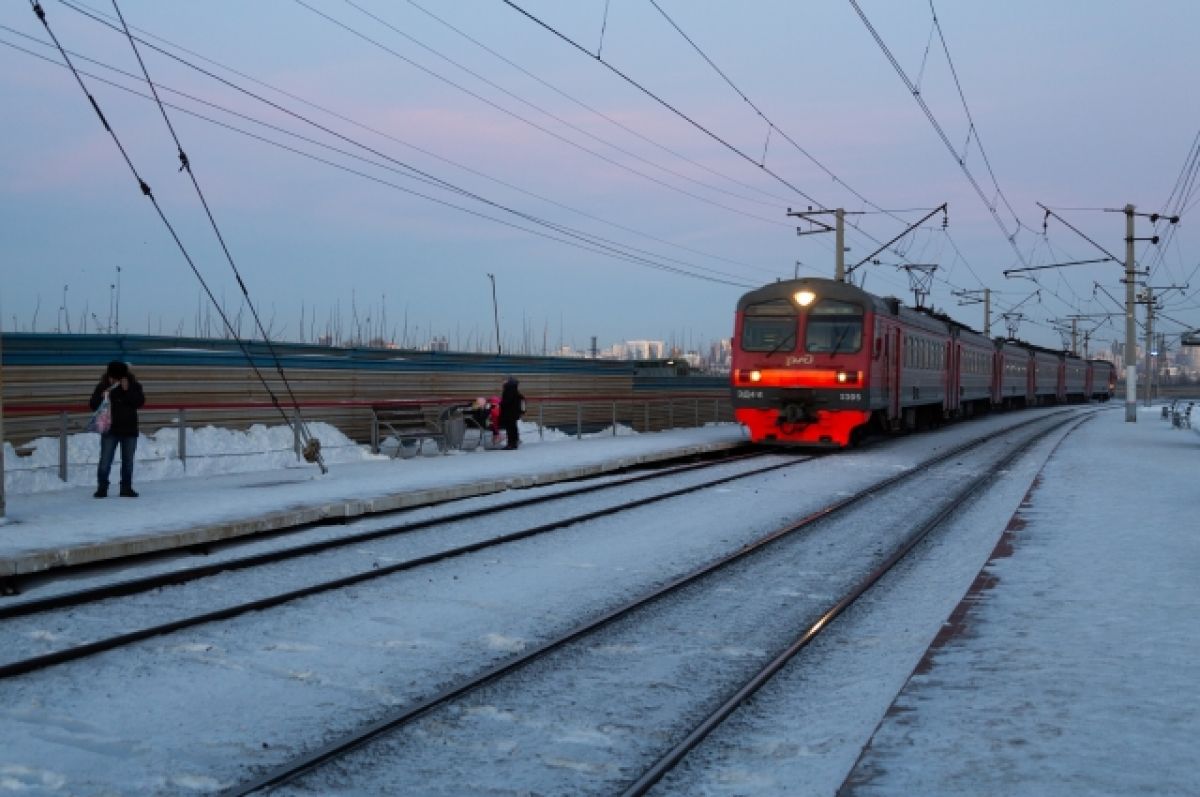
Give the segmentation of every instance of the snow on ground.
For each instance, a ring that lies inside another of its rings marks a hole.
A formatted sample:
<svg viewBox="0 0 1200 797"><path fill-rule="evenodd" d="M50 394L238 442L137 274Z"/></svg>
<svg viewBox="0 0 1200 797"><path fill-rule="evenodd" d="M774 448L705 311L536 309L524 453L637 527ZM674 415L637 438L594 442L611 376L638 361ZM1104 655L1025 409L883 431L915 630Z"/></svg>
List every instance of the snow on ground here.
<svg viewBox="0 0 1200 797"><path fill-rule="evenodd" d="M303 466L296 455L293 430L287 425L269 426L256 424L244 432L211 426L187 428L184 446L186 462L179 457L179 429L167 426L140 435L135 461L134 481L141 482L286 469ZM17 451L7 440L3 446L4 458L5 492L8 496L66 489L73 486L95 486L100 437L94 433L74 433L66 436L68 480L59 479L60 445L59 437L39 437ZM391 459L400 443L393 437L381 441L379 455L372 454L368 446L355 443L335 427L321 421L307 424L309 435L320 440L323 459L327 465ZM520 421L523 444L559 441L575 437L553 429L539 430L536 424ZM402 457L437 454L433 441L427 440L420 445L405 444ZM611 427L599 432L583 435L585 439L614 436ZM120 454L114 460L110 481L118 481ZM618 436L634 433L626 427L617 426Z"/></svg>
<svg viewBox="0 0 1200 797"><path fill-rule="evenodd" d="M1019 506L1011 555L990 560L986 572L996 581L971 600L963 632L943 640L926 655L911 608L927 599L933 574L899 572L879 603L893 610L892 617L851 613L834 624L824 652L866 651L905 674L925 655L917 674L887 687L901 692L886 713L877 708L883 671L854 674L837 662L824 668L836 693L825 716L805 718L801 703L759 702L770 735L757 738L753 718L740 717L731 744L740 747L740 768L715 763L665 783L667 794L832 794L863 748L846 740L874 736L852 774L852 794L1200 794L1193 749L1200 732L1200 632L1198 501L1194 480L1200 465L1200 430L1172 429L1157 406L1140 409L1138 423L1126 423L1117 404L1043 452L1035 467L1016 468L1004 494L979 503L959 520L977 537L996 536ZM295 717L283 709L320 688L340 704L402 703L419 673L457 661L456 647L505 651L523 646L555 613L542 596L604 591L615 573L634 573L641 565L618 560L635 549L637 564L660 560L644 532L622 546L565 547L547 560L544 545L518 575L516 552L448 569L429 583L359 589L334 601L324 620L299 606L283 611L270 631L252 618L146 645L143 660L71 664L29 682L0 683L0 733L9 741L0 755L0 789L36 794L74 793L70 760L114 773L154 755L149 746L119 729L161 713L161 734L187 734L177 719L199 705L218 713L224 704L211 695L250 677L279 713L239 720L258 723L248 738L287 739ZM741 439L737 426L642 434L542 443L533 429L523 430L523 449L391 460L355 450L325 475L295 462L289 433L270 444L288 450L285 464L245 454L238 461L258 461L271 470L197 478L199 469L157 475L155 462L139 462L135 478L144 498L92 500L89 474L77 484L7 494L11 523L0 529L0 552L33 538L44 544L177 523L195 523L309 501L524 474L701 443ZM231 738L196 736L154 745L192 758L162 782L141 782L164 793L213 791L220 762L252 754ZM883 448L837 457L802 479L797 489L828 490L866 464L892 469L952 443L967 423L905 440L907 455ZM373 591L403 611L375 611L366 619L383 629L382 642L365 644L336 613L362 609ZM929 546L937 576L979 568L978 553L955 548L949 535ZM335 629L348 629L321 657L301 630L306 626ZM213 436L215 448L261 445L255 434ZM364 657L362 673L346 675L349 649ZM113 700L126 686L139 692L136 708ZM513 616L520 589L539 598ZM151 679L164 666L179 667L175 678ZM821 671L800 670L800 680L822 678ZM936 619L952 608L944 602L932 608ZM587 572L603 576L585 590ZM188 694L203 681L203 698Z"/></svg>

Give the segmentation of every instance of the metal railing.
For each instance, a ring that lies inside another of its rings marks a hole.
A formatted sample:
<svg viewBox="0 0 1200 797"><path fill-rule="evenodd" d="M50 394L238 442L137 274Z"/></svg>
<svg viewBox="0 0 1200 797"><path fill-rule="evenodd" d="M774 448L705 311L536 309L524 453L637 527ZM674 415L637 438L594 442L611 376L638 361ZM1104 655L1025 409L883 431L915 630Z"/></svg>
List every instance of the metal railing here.
<svg viewBox="0 0 1200 797"><path fill-rule="evenodd" d="M524 422L535 419L539 438L544 440L548 432L555 431L577 439L605 431L614 436L702 426L708 423L733 422L733 412L729 398L702 396L642 399L568 396L528 398ZM287 449L254 452L227 452L209 455L188 453L188 430L218 425L222 415L236 420L234 428L280 419L276 408L244 403L240 404L203 404L175 407L150 406L139 411L141 427L174 428L177 434L174 459L180 461L185 472L189 459L281 453ZM468 406L459 399L435 399L425 402L415 401L331 403L299 407L309 422L319 419L338 428L357 445L367 445L373 453L379 453L386 439L381 433L379 417L375 410L380 406L430 408L436 415ZM38 407L39 413L54 412L57 418L58 459L57 468L59 479L69 481L70 468L96 464L96 460L70 463L68 441L72 434L82 434L91 412L84 406L52 408ZM337 410L333 415L349 421L356 433L347 433L342 424L313 416L308 411L317 408ZM472 437L474 449L484 445L482 429L479 434L458 437L456 444L438 446L442 452L465 448ZM303 459L300 429L293 423L292 449L299 462ZM18 456L31 451L28 444L16 448ZM5 413L22 413L22 407L5 407ZM54 465L42 465L24 470L49 470ZM248 409L262 415L248 422ZM139 458L139 462L155 461L163 458Z"/></svg>

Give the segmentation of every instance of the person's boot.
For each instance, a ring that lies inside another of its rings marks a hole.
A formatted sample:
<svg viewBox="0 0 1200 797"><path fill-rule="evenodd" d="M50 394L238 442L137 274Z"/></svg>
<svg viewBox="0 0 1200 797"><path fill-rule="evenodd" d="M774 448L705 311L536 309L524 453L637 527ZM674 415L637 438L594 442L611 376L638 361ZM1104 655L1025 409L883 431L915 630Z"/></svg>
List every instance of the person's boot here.
<svg viewBox="0 0 1200 797"><path fill-rule="evenodd" d="M126 486L122 486L119 493L121 497L129 497L134 498L139 497L137 492L135 492L132 487Z"/></svg>
<svg viewBox="0 0 1200 797"><path fill-rule="evenodd" d="M107 497L108 491L108 485L103 485L98 487L94 493L94 498L103 498Z"/></svg>

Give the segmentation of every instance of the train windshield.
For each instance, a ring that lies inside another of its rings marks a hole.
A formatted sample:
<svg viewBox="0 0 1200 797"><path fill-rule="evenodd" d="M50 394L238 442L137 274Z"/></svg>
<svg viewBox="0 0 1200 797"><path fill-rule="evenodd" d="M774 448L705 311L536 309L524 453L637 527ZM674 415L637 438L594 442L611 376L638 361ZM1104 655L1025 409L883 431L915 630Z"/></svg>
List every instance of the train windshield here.
<svg viewBox="0 0 1200 797"><path fill-rule="evenodd" d="M745 351L761 351L772 352L784 349L791 351L795 346L798 317L794 306L789 300L781 299L751 305L746 308L744 313L741 338L741 348Z"/></svg>
<svg viewBox="0 0 1200 797"><path fill-rule="evenodd" d="M861 306L853 303L831 299L823 299L808 310L805 341L805 350L812 353L858 352L862 347L864 310Z"/></svg>

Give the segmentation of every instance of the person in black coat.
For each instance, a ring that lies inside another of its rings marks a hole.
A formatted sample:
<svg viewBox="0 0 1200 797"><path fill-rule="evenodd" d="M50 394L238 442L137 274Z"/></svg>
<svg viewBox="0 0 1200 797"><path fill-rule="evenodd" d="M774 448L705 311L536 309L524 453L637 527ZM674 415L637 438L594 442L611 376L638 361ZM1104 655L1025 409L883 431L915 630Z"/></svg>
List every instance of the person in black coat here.
<svg viewBox="0 0 1200 797"><path fill-rule="evenodd" d="M139 497L132 487L133 464L139 435L137 411L145 402L142 386L130 371L125 362L115 360L110 362L91 396L90 405L93 410L99 409L106 392L110 402L112 423L109 429L101 435L101 447L97 475L97 489L93 496L100 498L108 496L109 474L117 447L121 449L120 495L124 497Z"/></svg>
<svg viewBox="0 0 1200 797"><path fill-rule="evenodd" d="M525 400L518 388L518 380L510 376L504 384L500 400L500 407L499 420L506 433L507 443L505 447L508 451L519 447L519 437L518 422L525 410Z"/></svg>

